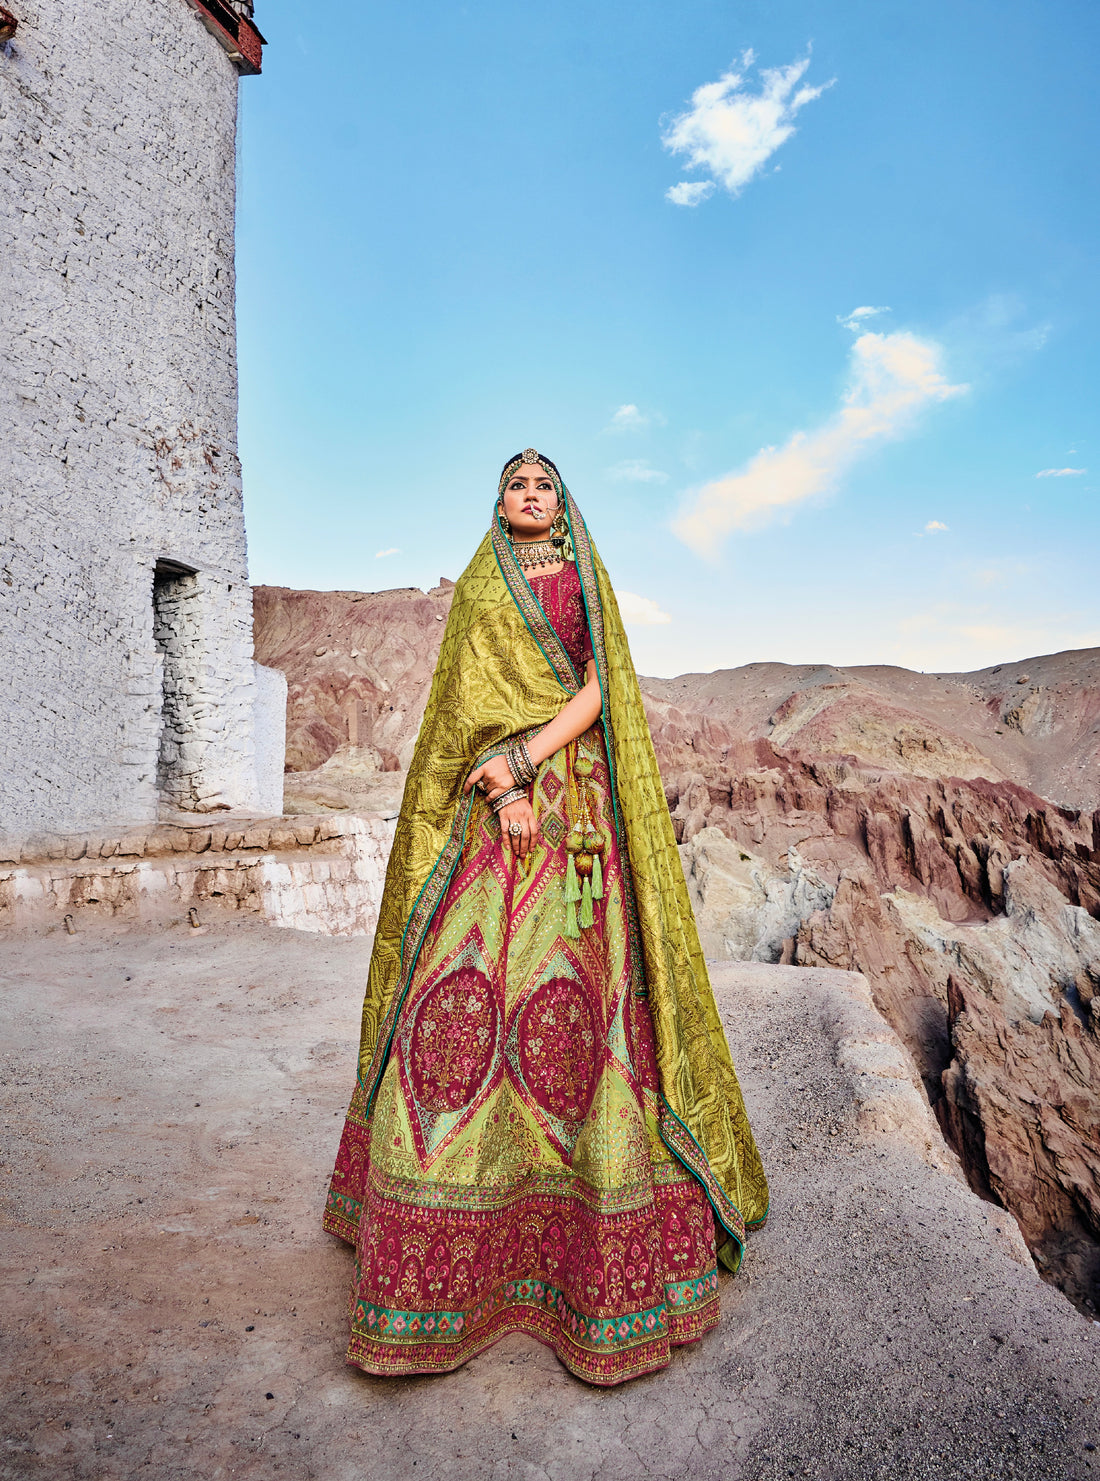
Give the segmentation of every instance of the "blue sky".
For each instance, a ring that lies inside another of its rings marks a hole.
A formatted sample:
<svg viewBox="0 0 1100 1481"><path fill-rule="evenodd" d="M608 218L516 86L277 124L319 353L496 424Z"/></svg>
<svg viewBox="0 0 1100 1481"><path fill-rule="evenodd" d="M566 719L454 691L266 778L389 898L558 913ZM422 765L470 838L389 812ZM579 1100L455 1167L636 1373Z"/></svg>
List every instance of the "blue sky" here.
<svg viewBox="0 0 1100 1481"><path fill-rule="evenodd" d="M315 12L284 0L259 0L257 20L268 39L264 77L243 82L238 243L241 429L252 580L300 587L373 590L458 577L485 529L503 459L529 443L553 456L580 504L622 599L638 669L658 675L766 660L964 669L1100 641L1100 438L1096 348L1100 316L1097 57L1100 13L1093 3L1003 0L729 3L360 4Z"/></svg>

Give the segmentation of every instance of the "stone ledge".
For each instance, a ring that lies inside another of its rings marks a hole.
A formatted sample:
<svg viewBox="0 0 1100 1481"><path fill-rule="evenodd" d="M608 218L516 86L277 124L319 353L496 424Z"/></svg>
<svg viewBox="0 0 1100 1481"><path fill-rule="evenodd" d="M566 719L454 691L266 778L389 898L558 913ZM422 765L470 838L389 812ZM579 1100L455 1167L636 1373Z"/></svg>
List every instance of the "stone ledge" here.
<svg viewBox="0 0 1100 1481"><path fill-rule="evenodd" d="M364 819L375 815L349 814L337 816L326 814L262 818L239 818L213 825L206 819L194 823L177 821L68 834L41 834L24 837L0 836L0 868L5 865L32 865L81 860L163 857L175 854L221 853L248 850L278 851L312 846L359 832Z"/></svg>
<svg viewBox="0 0 1100 1481"><path fill-rule="evenodd" d="M178 823L102 834L30 838L18 851L20 859L0 861L0 927L74 931L125 922L184 920L202 929L205 917L240 911L250 912L274 924L339 936L369 935L375 928L394 823L379 816L346 815L339 818L237 819L228 824L187 826Z"/></svg>

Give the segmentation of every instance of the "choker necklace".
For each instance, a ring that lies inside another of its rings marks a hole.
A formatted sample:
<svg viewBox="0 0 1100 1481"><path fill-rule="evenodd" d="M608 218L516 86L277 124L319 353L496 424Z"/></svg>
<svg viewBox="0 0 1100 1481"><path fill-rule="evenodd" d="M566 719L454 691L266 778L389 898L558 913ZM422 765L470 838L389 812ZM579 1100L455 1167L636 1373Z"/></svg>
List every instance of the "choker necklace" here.
<svg viewBox="0 0 1100 1481"><path fill-rule="evenodd" d="M535 541L522 542L513 541L513 550L518 564L525 570L546 564L557 564L566 559L563 552L564 540L559 537Z"/></svg>

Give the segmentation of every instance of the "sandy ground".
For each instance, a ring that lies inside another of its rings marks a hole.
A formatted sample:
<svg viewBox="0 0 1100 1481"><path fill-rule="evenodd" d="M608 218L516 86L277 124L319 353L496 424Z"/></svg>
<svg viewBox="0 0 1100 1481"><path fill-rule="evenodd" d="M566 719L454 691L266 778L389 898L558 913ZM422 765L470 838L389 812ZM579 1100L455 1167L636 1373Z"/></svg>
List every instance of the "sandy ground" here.
<svg viewBox="0 0 1100 1481"><path fill-rule="evenodd" d="M544 1347L514 1336L448 1378L369 1379L342 1363L351 1252L319 1231L322 1196L350 1083L367 943L326 939L240 921L196 933L183 926L105 935L14 935L0 943L0 999L3 1015L3 1413L0 1477L25 1478L466 1478L525 1481L638 1478L1016 1478L1100 1479L1100 1332L1023 1263L999 1216L900 1134L870 1135L856 1113L861 1081L837 1048L856 1011L841 989L845 975L778 967L716 968L716 988L774 1189L772 1219L752 1241L742 1275L723 1278L722 1326L663 1373L605 1392L571 1378Z"/></svg>

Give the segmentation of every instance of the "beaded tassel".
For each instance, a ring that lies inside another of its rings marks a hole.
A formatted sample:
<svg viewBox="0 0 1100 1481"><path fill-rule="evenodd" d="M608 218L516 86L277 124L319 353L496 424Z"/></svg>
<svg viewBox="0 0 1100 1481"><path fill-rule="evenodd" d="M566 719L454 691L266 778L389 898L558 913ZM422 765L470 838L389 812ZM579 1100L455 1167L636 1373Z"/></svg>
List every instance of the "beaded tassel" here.
<svg viewBox="0 0 1100 1481"><path fill-rule="evenodd" d="M566 906L565 936L571 939L579 939L580 931L578 923L576 901L569 899Z"/></svg>
<svg viewBox="0 0 1100 1481"><path fill-rule="evenodd" d="M596 852L593 856L593 864L591 878L591 895L593 902L603 899L603 884L601 858L600 853Z"/></svg>
<svg viewBox="0 0 1100 1481"><path fill-rule="evenodd" d="M581 899L581 891L575 863L575 855L570 851L567 856L567 863L565 893L565 899L567 903L575 903Z"/></svg>
<svg viewBox="0 0 1100 1481"><path fill-rule="evenodd" d="M592 889L590 878L585 878L579 913L579 922L581 927L587 928L593 925Z"/></svg>

